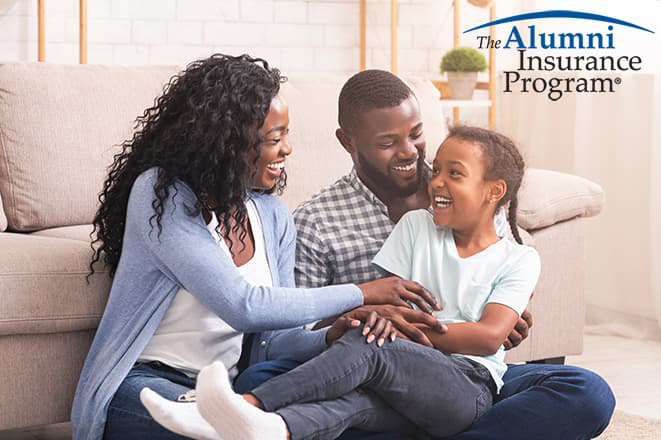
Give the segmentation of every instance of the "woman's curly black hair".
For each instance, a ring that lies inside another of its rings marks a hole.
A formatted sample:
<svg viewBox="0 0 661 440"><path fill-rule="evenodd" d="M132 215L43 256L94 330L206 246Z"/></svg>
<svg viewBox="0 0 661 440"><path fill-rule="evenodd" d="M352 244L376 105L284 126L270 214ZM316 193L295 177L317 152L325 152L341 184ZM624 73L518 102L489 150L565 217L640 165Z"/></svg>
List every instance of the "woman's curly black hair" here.
<svg viewBox="0 0 661 440"><path fill-rule="evenodd" d="M280 84L286 80L277 69L271 68L265 60L244 55L236 56L215 54L207 58L193 62L182 72L173 76L153 105L137 118L132 138L123 142L121 152L116 154L99 197L100 206L93 221L94 229L92 247L94 255L90 265L90 275L94 273L94 264L102 259L109 269L110 277L114 276L121 254L129 193L136 178L147 169L158 166L157 181L154 189L155 197L152 203L154 213L149 222L155 218L160 236L164 203L174 182L179 180L187 184L197 196L195 207L189 207L189 215L197 217L203 209L217 213L221 230L237 232L242 243L247 232L244 223L247 213L244 205L250 179L256 170L255 166L260 154L260 145L263 140L259 128L263 125L272 100L279 92ZM267 192L282 191L286 185L286 175L284 171L275 186Z"/></svg>

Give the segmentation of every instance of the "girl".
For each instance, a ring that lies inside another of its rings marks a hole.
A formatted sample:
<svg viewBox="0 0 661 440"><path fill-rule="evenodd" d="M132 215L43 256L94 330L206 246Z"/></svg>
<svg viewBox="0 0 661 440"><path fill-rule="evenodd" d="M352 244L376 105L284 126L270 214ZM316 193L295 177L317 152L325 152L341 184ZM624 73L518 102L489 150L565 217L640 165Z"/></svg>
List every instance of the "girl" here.
<svg viewBox="0 0 661 440"><path fill-rule="evenodd" d="M416 302L426 311L435 304L431 296L415 283L391 280L307 290L293 288L295 230L288 209L269 193L285 189L285 159L292 152L288 140L288 107L278 93L283 77L262 59L216 55L193 63L170 81L163 95L138 120L138 129L114 160L100 196L101 204L93 223L98 234L94 263L102 259L114 277L110 296L78 383L72 411L74 439L153 439L178 437L155 423L139 401L139 390L147 386L172 399L190 390L201 367L218 361L228 370L230 380L237 374L243 334L290 328L280 332L264 332L246 355L248 361L284 358L304 361L321 352L327 344L326 332L295 327L367 304Z"/></svg>
<svg viewBox="0 0 661 440"><path fill-rule="evenodd" d="M466 429L490 407L501 386L506 367L502 345L528 302L540 274L540 258L535 250L523 244L516 228L517 193L524 173L524 163L514 144L504 136L484 129L459 126L452 129L436 154L429 191L433 209L408 212L399 222L375 258L374 263L389 273L419 282L436 295L443 308L436 317L448 325L445 333L420 325L433 344L434 348L399 339L384 346L365 344L357 330L350 330L322 354L290 372L272 379L243 396L233 393L222 365L215 363L201 372L197 384L197 402L181 404L164 400L149 390L142 390L142 400L159 422L181 433L195 437L198 427L212 425L222 439L335 438L349 427L358 425L410 434L420 432L436 437L446 437ZM498 209L509 203L508 221L517 244L496 235L493 218ZM342 407L342 400L351 401L358 387L366 394L373 396L375 411ZM344 411L344 423L332 426L324 423L324 413L330 409Z"/></svg>

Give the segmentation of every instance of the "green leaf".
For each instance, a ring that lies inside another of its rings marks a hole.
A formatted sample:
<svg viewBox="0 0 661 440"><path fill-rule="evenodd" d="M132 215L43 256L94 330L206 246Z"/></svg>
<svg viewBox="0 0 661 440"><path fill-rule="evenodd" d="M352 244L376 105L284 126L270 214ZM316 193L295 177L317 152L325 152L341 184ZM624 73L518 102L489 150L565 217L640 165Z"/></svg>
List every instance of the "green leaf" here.
<svg viewBox="0 0 661 440"><path fill-rule="evenodd" d="M442 58L440 66L441 73L448 72L480 72L486 70L487 66L485 57L476 49L468 47L459 47L450 50Z"/></svg>

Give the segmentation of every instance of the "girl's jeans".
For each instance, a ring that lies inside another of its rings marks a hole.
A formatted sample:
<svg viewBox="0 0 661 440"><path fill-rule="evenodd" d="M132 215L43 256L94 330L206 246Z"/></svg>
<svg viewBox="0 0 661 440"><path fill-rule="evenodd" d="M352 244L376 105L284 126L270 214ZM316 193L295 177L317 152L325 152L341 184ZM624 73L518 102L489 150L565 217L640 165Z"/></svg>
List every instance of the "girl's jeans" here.
<svg viewBox="0 0 661 440"><path fill-rule="evenodd" d="M601 377L592 372L578 367L563 365L523 364L509 366L503 379L505 383L491 408L465 431L447 438L453 440L578 440L591 439L600 435L608 425L615 406L615 399L609 386ZM237 392L246 393L263 383L298 366L297 362L286 360L275 360L255 364L246 369L236 380L234 386ZM413 436L391 433L372 432L356 429L350 429L340 436L340 440L410 440ZM355 397L368 409L371 404L376 405L383 404L379 399L366 399L367 393ZM328 417L335 416L339 421L344 415L335 408L329 410ZM389 424L381 427L373 427L375 431L388 430Z"/></svg>
<svg viewBox="0 0 661 440"><path fill-rule="evenodd" d="M452 356L435 349L405 340L397 340L377 347L375 343L367 344L359 329L349 331L320 355L285 374L274 378L251 391L261 402L265 410L277 413L286 421L293 440L304 439L335 439L349 427L357 427L373 431L392 431L409 434L424 433L438 438L462 432L491 407L496 387L489 372L484 366L461 357Z"/></svg>

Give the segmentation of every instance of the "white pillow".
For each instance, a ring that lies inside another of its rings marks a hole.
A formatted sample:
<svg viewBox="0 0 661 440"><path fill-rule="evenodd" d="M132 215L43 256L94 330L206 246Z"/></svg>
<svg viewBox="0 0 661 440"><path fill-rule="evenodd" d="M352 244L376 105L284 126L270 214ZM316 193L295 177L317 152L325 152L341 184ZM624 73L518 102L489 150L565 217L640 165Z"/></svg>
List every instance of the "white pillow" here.
<svg viewBox="0 0 661 440"><path fill-rule="evenodd" d="M577 176L549 170L529 168L524 176L521 188L518 195L517 224L527 230L533 230L549 226L559 222L579 216L590 217L598 214L602 209L604 202L604 193L601 186L587 179Z"/></svg>

